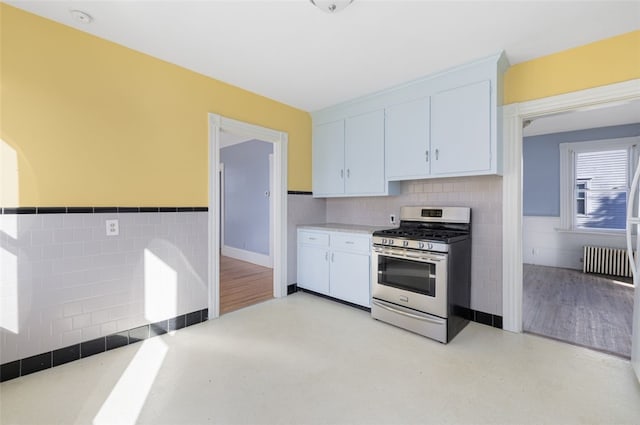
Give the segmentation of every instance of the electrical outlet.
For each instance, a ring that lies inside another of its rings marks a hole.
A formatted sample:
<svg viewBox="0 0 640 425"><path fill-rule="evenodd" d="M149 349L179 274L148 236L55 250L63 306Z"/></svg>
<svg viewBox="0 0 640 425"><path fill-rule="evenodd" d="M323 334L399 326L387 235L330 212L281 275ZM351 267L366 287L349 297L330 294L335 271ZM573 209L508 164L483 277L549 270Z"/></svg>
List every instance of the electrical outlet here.
<svg viewBox="0 0 640 425"><path fill-rule="evenodd" d="M117 219L109 219L111 220L106 220L106 235L109 236L118 236L119 234L119 223Z"/></svg>
<svg viewBox="0 0 640 425"><path fill-rule="evenodd" d="M395 214L390 214L389 218L390 224L396 224L396 218Z"/></svg>

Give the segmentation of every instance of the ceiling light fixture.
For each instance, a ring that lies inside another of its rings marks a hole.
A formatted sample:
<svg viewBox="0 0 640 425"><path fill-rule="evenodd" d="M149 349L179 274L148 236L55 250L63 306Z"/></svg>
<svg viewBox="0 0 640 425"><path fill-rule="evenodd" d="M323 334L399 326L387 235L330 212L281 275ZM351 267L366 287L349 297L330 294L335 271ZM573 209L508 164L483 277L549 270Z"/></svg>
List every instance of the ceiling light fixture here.
<svg viewBox="0 0 640 425"><path fill-rule="evenodd" d="M353 2L353 0L310 0L311 3L317 7L325 12L330 13L336 13L340 11L345 8Z"/></svg>
<svg viewBox="0 0 640 425"><path fill-rule="evenodd" d="M73 19L78 22L84 24L88 24L92 22L93 21L93 17L87 13L83 11L79 10L70 10L70 13Z"/></svg>

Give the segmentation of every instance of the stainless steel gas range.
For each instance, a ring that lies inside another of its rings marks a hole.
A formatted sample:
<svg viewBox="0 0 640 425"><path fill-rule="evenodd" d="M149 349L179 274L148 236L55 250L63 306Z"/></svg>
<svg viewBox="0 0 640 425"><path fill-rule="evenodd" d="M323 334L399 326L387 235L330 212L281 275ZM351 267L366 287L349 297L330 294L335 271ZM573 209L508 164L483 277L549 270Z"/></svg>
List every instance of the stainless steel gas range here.
<svg viewBox="0 0 640 425"><path fill-rule="evenodd" d="M471 208L453 207L401 207L401 221L398 228L373 232L372 281L372 302L371 313L374 318L445 343L449 342L468 322L466 315L470 308L471 234Z"/></svg>

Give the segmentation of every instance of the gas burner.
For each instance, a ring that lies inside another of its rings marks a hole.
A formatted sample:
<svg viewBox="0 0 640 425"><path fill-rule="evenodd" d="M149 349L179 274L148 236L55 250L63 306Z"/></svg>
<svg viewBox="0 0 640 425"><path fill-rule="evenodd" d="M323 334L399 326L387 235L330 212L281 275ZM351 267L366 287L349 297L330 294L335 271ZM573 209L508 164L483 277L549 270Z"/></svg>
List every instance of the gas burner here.
<svg viewBox="0 0 640 425"><path fill-rule="evenodd" d="M458 242L470 238L470 210L465 208L439 208L405 207L401 210L401 220L399 227L377 231L373 233L373 244L422 250L437 250L443 252L447 251L446 245Z"/></svg>
<svg viewBox="0 0 640 425"><path fill-rule="evenodd" d="M400 238L413 240L432 241L436 241L446 243L450 243L458 240L462 240L469 237L469 231L454 230L436 229L421 228L417 229L412 226L405 226L404 228L402 224L397 228L382 230L374 232L373 236L380 236L390 238Z"/></svg>

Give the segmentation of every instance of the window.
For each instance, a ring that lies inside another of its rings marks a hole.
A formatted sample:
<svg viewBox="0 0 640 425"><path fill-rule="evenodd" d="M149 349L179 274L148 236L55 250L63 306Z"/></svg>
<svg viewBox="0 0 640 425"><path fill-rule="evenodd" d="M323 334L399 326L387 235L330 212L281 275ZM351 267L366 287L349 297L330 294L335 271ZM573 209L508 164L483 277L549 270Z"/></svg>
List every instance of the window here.
<svg viewBox="0 0 640 425"><path fill-rule="evenodd" d="M586 215L587 190L588 190L588 179L580 179L576 178L576 195L575 193L576 200L576 215Z"/></svg>
<svg viewBox="0 0 640 425"><path fill-rule="evenodd" d="M637 153L636 144L640 141L639 137L588 142L564 143L560 144L561 171L561 227L566 230L609 231L620 231L625 229L627 201L631 177L637 161Z"/></svg>

